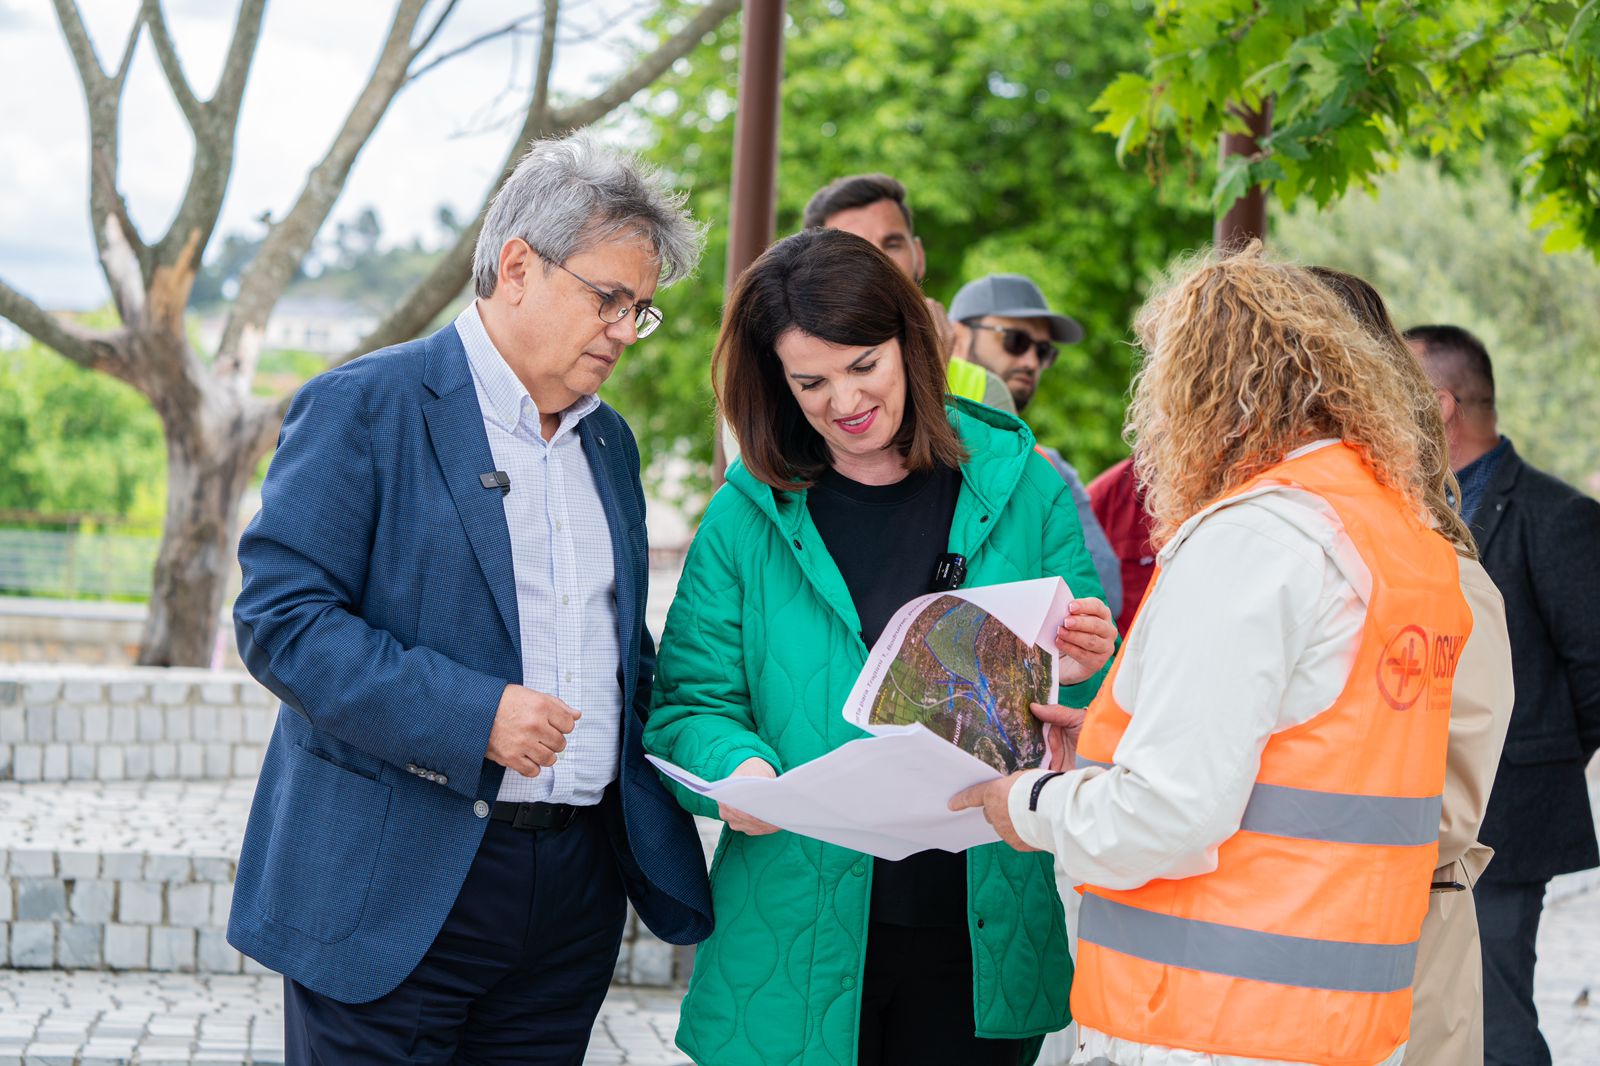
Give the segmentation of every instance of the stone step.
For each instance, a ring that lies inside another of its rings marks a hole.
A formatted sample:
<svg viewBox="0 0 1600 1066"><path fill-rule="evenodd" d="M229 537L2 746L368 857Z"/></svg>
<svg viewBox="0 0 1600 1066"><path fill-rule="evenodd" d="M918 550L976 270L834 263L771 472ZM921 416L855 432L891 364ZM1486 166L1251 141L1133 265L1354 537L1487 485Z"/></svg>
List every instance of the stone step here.
<svg viewBox="0 0 1600 1066"><path fill-rule="evenodd" d="M226 944L224 932L232 894L236 858L255 783L249 779L215 781L0 783L0 960L20 968L147 970L238 974L256 966Z"/></svg>
<svg viewBox="0 0 1600 1066"><path fill-rule="evenodd" d="M242 778L216 781L0 783L0 965L32 969L73 969L246 974L267 972L226 944L225 934L239 850L256 782ZM616 981L632 985L664 986L687 980L687 955L656 938L630 911L616 970ZM720 824L707 821L700 827L709 849Z"/></svg>
<svg viewBox="0 0 1600 1066"><path fill-rule="evenodd" d="M152 1066L156 1064L283 1064L282 982L278 977L160 974L74 973L0 970L0 1066L46 1063L70 1066ZM671 1046L678 1015L677 993L613 987L596 1022L585 1066L687 1066L687 1058Z"/></svg>
<svg viewBox="0 0 1600 1066"><path fill-rule="evenodd" d="M82 666L0 664L0 781L139 780L197 780L255 776L277 716L277 700L244 672L143 668L112 669Z"/></svg>

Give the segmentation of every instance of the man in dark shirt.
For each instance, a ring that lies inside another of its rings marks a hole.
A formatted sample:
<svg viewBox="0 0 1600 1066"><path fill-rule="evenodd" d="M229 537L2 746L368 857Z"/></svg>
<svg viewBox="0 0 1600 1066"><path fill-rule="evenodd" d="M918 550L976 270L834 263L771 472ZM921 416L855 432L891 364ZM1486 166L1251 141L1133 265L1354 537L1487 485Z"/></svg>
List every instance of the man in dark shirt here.
<svg viewBox="0 0 1600 1066"><path fill-rule="evenodd" d="M1517 691L1511 721L1480 836L1497 853L1473 891L1482 940L1486 1065L1548 1066L1552 1059L1539 1030L1533 995L1536 937L1546 886L1552 876L1600 865L1584 769L1600 745L1600 503L1525 463L1498 429L1492 364L1482 342L1460 327L1437 325L1408 329L1406 336L1439 394L1453 469L1461 486L1461 509L1477 542L1483 565L1503 594Z"/></svg>

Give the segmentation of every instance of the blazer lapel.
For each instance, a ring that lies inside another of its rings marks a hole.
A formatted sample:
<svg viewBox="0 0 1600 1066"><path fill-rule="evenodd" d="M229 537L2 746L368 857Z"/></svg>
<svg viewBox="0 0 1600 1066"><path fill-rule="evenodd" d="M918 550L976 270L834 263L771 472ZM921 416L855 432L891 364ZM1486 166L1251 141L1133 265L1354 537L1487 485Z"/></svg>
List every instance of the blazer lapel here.
<svg viewBox="0 0 1600 1066"><path fill-rule="evenodd" d="M634 674L638 653L638 637L633 631L633 620L638 610L639 576L634 571L628 538L635 523L630 521L632 508L624 508L623 495L625 488L616 481L625 476L620 437L614 430L608 439L602 415L606 409L602 407L577 423L580 439L594 478L610 530L615 580L618 645L621 655L621 681L625 701L630 700L636 681ZM624 721L631 715L631 708L625 707Z"/></svg>
<svg viewBox="0 0 1600 1066"><path fill-rule="evenodd" d="M1476 541L1480 556L1486 552L1490 541L1500 526L1506 509L1513 504L1511 493L1524 465L1514 447L1508 444L1506 453L1502 456L1471 523L1471 528Z"/></svg>
<svg viewBox="0 0 1600 1066"><path fill-rule="evenodd" d="M514 566L501 491L484 488L479 476L496 469L465 354L453 324L433 336L425 382L437 397L422 406L433 449L475 555L496 604L513 647L518 649L520 671L520 627L516 601Z"/></svg>

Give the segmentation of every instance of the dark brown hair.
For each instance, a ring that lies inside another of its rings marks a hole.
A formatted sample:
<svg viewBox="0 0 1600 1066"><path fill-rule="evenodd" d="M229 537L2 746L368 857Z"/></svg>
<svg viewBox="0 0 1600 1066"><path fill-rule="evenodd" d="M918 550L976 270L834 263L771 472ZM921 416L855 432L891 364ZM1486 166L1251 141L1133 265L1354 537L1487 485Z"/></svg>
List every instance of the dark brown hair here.
<svg viewBox="0 0 1600 1066"><path fill-rule="evenodd" d="M907 191L901 182L883 173L847 176L837 179L817 191L808 202L803 213L803 228L812 229L824 226L828 218L841 212L867 206L885 200L895 202L904 217L908 231L913 229L912 211L907 202Z"/></svg>
<svg viewBox="0 0 1600 1066"><path fill-rule="evenodd" d="M1312 266L1307 270L1337 295L1365 331L1383 342L1409 385L1416 418L1427 439L1420 449L1419 460L1426 483L1424 501L1444 535L1462 554L1477 558L1475 542L1455 503L1460 497L1459 486L1449 466L1444 424L1432 386L1415 355L1394 324L1384 300L1374 287L1360 277L1328 267Z"/></svg>
<svg viewBox="0 0 1600 1066"><path fill-rule="evenodd" d="M907 393L901 424L892 442L912 471L962 464L967 454L944 412L945 374L935 325L920 292L889 258L870 243L843 230L804 230L775 244L740 276L728 303L712 362L713 384L721 412L739 442L744 466L759 480L779 491L808 488L832 461L827 444L807 420L785 379L776 348L777 339L792 329L837 345L866 346L899 339Z"/></svg>
<svg viewBox="0 0 1600 1066"><path fill-rule="evenodd" d="M1403 335L1406 340L1420 344L1428 359L1436 361L1453 390L1494 407L1495 386L1491 359L1482 341L1466 329L1452 325L1421 325L1408 328Z"/></svg>

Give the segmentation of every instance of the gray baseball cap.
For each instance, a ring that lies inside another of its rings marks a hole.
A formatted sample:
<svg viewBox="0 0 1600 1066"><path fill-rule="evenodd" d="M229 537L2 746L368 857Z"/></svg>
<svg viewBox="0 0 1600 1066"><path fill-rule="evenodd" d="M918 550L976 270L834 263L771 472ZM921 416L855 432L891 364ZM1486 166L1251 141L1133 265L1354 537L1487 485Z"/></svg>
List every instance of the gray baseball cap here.
<svg viewBox="0 0 1600 1066"><path fill-rule="evenodd" d="M1082 327L1072 318L1050 310L1041 291L1030 278L1018 274L993 274L968 283L959 290L949 306L949 317L954 321L962 322L989 315L1019 318L1042 318L1049 321L1051 338L1060 343L1077 343L1084 338Z"/></svg>

